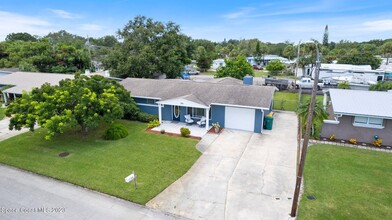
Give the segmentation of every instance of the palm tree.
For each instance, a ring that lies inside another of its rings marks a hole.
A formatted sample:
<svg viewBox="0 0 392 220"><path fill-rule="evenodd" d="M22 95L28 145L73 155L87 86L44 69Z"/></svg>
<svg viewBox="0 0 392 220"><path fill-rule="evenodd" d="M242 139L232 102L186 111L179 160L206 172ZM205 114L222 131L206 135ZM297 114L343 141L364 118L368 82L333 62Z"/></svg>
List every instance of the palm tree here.
<svg viewBox="0 0 392 220"><path fill-rule="evenodd" d="M328 118L328 113L324 108L323 104L321 102L317 101L316 100L315 104L312 121L312 136L314 136L314 126L316 122L318 122L322 123L323 121L324 120ZM297 114L301 117L302 121L302 124L305 128L306 124L306 121L308 116L310 104L310 99L308 99L308 100L300 104L300 105L297 111Z"/></svg>

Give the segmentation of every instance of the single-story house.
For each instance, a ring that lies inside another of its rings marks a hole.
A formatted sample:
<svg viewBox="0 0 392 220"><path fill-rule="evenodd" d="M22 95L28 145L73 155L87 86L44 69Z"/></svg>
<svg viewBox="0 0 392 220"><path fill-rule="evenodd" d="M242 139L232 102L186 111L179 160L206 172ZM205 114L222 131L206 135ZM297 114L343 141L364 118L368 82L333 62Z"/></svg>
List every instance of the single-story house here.
<svg viewBox="0 0 392 220"><path fill-rule="evenodd" d="M28 92L37 87L41 87L43 84L48 83L52 85L58 85L61 80L69 78L72 79L74 78L74 75L68 74L42 73L34 72L15 72L10 74L5 75L0 77L0 86L13 86L9 88L2 91L5 103L8 103L8 100L11 98L15 99L23 93L24 90Z"/></svg>
<svg viewBox="0 0 392 220"><path fill-rule="evenodd" d="M162 80L131 78L127 78L120 83L127 89L141 110L151 114L158 115L160 122L165 121L174 121L185 122L185 115L189 115L196 121L203 117L207 118L206 123L206 129L209 129L213 123L219 122L221 127L226 128L237 129L261 133L263 130L264 116L270 112L272 108L273 96L276 89L275 87L249 85L241 83L243 81L230 78L219 79L203 82L199 82L188 80L180 80L172 79ZM244 82L251 84L251 79L245 77Z"/></svg>
<svg viewBox="0 0 392 220"><path fill-rule="evenodd" d="M330 115L328 120L324 120L322 127L321 136L327 138L331 135L335 135L336 139L342 139L346 140L353 138L360 142L371 143L374 141L374 136L376 135L383 140L383 145L392 145L392 92L364 91L358 90L328 89L330 90L324 94L329 93L330 97L330 104L328 107L328 111Z"/></svg>

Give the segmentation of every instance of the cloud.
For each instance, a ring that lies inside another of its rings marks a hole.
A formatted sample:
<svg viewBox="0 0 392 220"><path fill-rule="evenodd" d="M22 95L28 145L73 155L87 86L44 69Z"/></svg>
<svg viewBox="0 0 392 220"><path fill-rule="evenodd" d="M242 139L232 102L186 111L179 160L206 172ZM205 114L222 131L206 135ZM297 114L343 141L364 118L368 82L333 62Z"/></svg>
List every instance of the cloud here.
<svg viewBox="0 0 392 220"><path fill-rule="evenodd" d="M51 31L52 24L46 20L36 17L28 16L10 12L4 11L0 11L0 40L4 39L9 33L26 32L35 35L45 35Z"/></svg>
<svg viewBox="0 0 392 220"><path fill-rule="evenodd" d="M103 30L104 27L101 26L96 24L82 24L80 28L81 30L88 31L99 31Z"/></svg>
<svg viewBox="0 0 392 220"><path fill-rule="evenodd" d="M392 29L392 21L391 19L387 19L385 20L381 20L369 21L365 22L362 24L366 30L371 31L391 31Z"/></svg>
<svg viewBox="0 0 392 220"><path fill-rule="evenodd" d="M74 19L81 18L81 16L73 13L68 12L64 10L56 9L49 9L49 11L56 15L58 17L65 19Z"/></svg>
<svg viewBox="0 0 392 220"><path fill-rule="evenodd" d="M239 18L244 17L250 13L251 12L255 10L257 8L249 7L243 7L245 8L241 8L239 11L226 14L225 13L222 17L229 19L235 19Z"/></svg>

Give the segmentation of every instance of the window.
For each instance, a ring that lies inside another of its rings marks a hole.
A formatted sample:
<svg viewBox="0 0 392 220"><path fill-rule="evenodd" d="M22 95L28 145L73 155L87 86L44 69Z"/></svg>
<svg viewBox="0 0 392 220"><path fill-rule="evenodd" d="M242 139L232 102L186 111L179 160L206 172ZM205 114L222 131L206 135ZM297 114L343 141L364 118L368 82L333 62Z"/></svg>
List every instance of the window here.
<svg viewBox="0 0 392 220"><path fill-rule="evenodd" d="M369 118L369 124L372 125L377 125L382 126L383 124L383 119L377 118Z"/></svg>
<svg viewBox="0 0 392 220"><path fill-rule="evenodd" d="M357 116L356 118L355 116L354 123L363 124L367 124L368 118L366 117L361 117Z"/></svg>
<svg viewBox="0 0 392 220"><path fill-rule="evenodd" d="M156 104L156 100L154 99L146 99L146 104L151 104L155 105Z"/></svg>
<svg viewBox="0 0 392 220"><path fill-rule="evenodd" d="M194 117L201 118L202 116L206 116L205 111L205 109L203 108L196 108L188 107L187 110L187 114L189 114L192 116L190 117ZM211 117L211 114L208 116Z"/></svg>
<svg viewBox="0 0 392 220"><path fill-rule="evenodd" d="M382 118L364 117L357 116L354 118L354 122L353 125L355 126L366 127L379 128L383 128L383 120Z"/></svg>

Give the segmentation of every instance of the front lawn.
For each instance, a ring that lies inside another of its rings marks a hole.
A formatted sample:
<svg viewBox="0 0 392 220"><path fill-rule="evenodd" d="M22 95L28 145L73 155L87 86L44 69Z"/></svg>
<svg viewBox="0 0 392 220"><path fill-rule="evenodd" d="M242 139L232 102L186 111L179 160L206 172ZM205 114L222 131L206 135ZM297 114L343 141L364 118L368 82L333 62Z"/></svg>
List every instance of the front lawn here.
<svg viewBox="0 0 392 220"><path fill-rule="evenodd" d="M23 169L69 182L102 192L141 204L144 204L151 199L184 174L201 155L195 148L197 141L193 139L149 133L145 132L146 124L127 121L119 121L128 128L129 137L115 141L106 141L101 138L107 126L102 126L86 135L80 134L80 128L71 130L48 141L44 140L44 130L40 129L11 138L0 143L0 163L8 164ZM123 179L133 171L136 171L138 188L134 191L133 184L125 183ZM57 155L65 151L70 152L69 156L62 158Z"/></svg>
<svg viewBox="0 0 392 220"><path fill-rule="evenodd" d="M316 145L309 148L305 166L304 181L305 190L300 203L298 219L385 219L392 215L392 154L366 150L326 145ZM308 200L307 196L315 196L317 200Z"/></svg>
<svg viewBox="0 0 392 220"><path fill-rule="evenodd" d="M0 120L2 120L5 116L5 112L6 108L4 108L0 107Z"/></svg>

